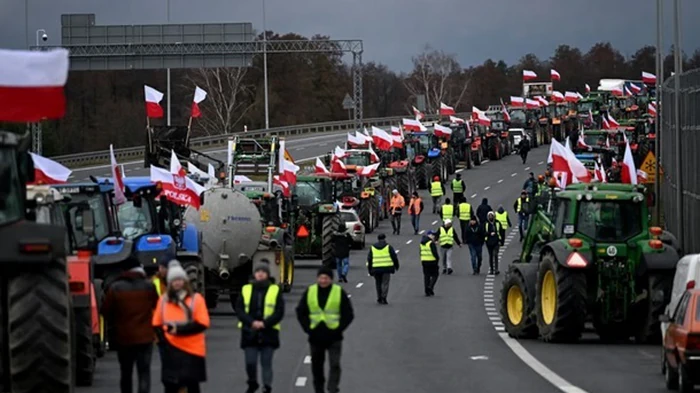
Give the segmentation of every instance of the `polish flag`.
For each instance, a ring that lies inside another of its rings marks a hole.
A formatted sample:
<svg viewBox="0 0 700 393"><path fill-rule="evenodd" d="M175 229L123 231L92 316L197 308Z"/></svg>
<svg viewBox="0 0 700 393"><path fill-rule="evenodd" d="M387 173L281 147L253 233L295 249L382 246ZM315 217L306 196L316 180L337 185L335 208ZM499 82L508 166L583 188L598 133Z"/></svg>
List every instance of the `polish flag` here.
<svg viewBox="0 0 700 393"><path fill-rule="evenodd" d="M599 181L599 182L603 183L607 182L607 179L605 171L603 167L598 165L598 162L595 162L594 167L595 176L595 180Z"/></svg>
<svg viewBox="0 0 700 393"><path fill-rule="evenodd" d="M146 113L147 117L152 118L162 118L164 113L163 114L163 109L160 105L164 95L157 90L147 85L144 85L144 89L146 105Z"/></svg>
<svg viewBox="0 0 700 393"><path fill-rule="evenodd" d="M372 125L371 131L372 129L373 142L376 147L381 150L388 151L392 148L393 142L393 138L385 131Z"/></svg>
<svg viewBox="0 0 700 393"><path fill-rule="evenodd" d="M176 204L183 206L191 206L198 210L201 202L200 196L206 189L191 179L184 175L172 173L164 169L151 165L150 170L150 180L155 183L160 183L162 186L162 193L167 199Z"/></svg>
<svg viewBox="0 0 700 393"><path fill-rule="evenodd" d="M112 177L112 181L114 185L114 202L116 205L120 205L126 202L125 191L125 187L123 181L123 175L115 157L113 147L110 143L110 156Z"/></svg>
<svg viewBox="0 0 700 393"><path fill-rule="evenodd" d="M418 132L427 130L418 120L410 119L404 119L406 118L402 119L402 125L405 130L410 131L414 131Z"/></svg>
<svg viewBox="0 0 700 393"><path fill-rule="evenodd" d="M234 184L239 184L248 182L252 182L252 179L248 178L247 176L239 175L234 175Z"/></svg>
<svg viewBox="0 0 700 393"><path fill-rule="evenodd" d="M561 92L557 91L553 91L552 94L552 101L557 102L563 102L565 101L565 97L564 96Z"/></svg>
<svg viewBox="0 0 700 393"><path fill-rule="evenodd" d="M324 164L319 157L316 158L315 169L315 173L320 174L328 174L330 173Z"/></svg>
<svg viewBox="0 0 700 393"><path fill-rule="evenodd" d="M578 92L576 92L576 94L579 100L584 98L583 95L582 95Z"/></svg>
<svg viewBox="0 0 700 393"><path fill-rule="evenodd" d="M586 144L584 140L582 135L579 135L577 142L577 147L581 148L582 149L590 149L590 146Z"/></svg>
<svg viewBox="0 0 700 393"><path fill-rule="evenodd" d="M418 110L415 106L412 107L416 120L420 120L425 118L424 114Z"/></svg>
<svg viewBox="0 0 700 393"><path fill-rule="evenodd" d="M611 127L612 128L616 128L620 126L620 125L608 112L607 116L609 124Z"/></svg>
<svg viewBox="0 0 700 393"><path fill-rule="evenodd" d="M624 93L623 92L622 88L619 87L615 87L611 90L611 94L614 96L623 96Z"/></svg>
<svg viewBox="0 0 700 393"><path fill-rule="evenodd" d="M297 172L299 171L300 167L296 165L287 159L283 159L283 164L281 170L280 178L288 183L292 186L296 185L297 179Z"/></svg>
<svg viewBox="0 0 700 393"><path fill-rule="evenodd" d="M600 127L604 130L610 130L612 129L609 122L606 117L607 116L601 116L602 120L602 127ZM608 148L609 146L609 141L608 143Z"/></svg>
<svg viewBox="0 0 700 393"><path fill-rule="evenodd" d="M549 103L544 97L540 96L536 96L535 99L536 100L542 105L540 106L549 106Z"/></svg>
<svg viewBox="0 0 700 393"><path fill-rule="evenodd" d="M373 138L369 135L369 131L365 128L363 133L357 133L365 139L365 143L371 143L373 142Z"/></svg>
<svg viewBox="0 0 700 393"><path fill-rule="evenodd" d="M456 124L464 124L465 122L465 120L461 118L453 116L450 116L450 122Z"/></svg>
<svg viewBox="0 0 700 393"><path fill-rule="evenodd" d="M441 115L447 116L448 115L455 115L456 113L453 107L451 107L441 102L440 104L440 108L439 113Z"/></svg>
<svg viewBox="0 0 700 393"><path fill-rule="evenodd" d="M628 142L626 142L625 151L623 160L621 168L621 182L625 184L638 184L637 171L634 162L632 154L631 149Z"/></svg>
<svg viewBox="0 0 700 393"><path fill-rule="evenodd" d="M579 100L579 96L578 93L567 91L566 91L564 96L564 100L567 102L576 102Z"/></svg>
<svg viewBox="0 0 700 393"><path fill-rule="evenodd" d="M580 182L587 183L591 182L591 177L590 173L583 164L576 158L574 153L571 150L567 149L554 139L552 139L549 154L548 161L552 166L552 170L556 179L560 173L563 180L559 187L564 187L572 183L576 183Z"/></svg>
<svg viewBox="0 0 700 393"><path fill-rule="evenodd" d="M515 107L522 107L525 105L525 101L523 97L519 97L511 96L510 99L511 105Z"/></svg>
<svg viewBox="0 0 700 393"><path fill-rule="evenodd" d="M185 170L182 166L174 150L171 150L170 172L170 173L179 175L183 176L187 175Z"/></svg>
<svg viewBox="0 0 700 393"><path fill-rule="evenodd" d="M482 125L486 126L490 126L491 125L491 121L489 117L482 111L475 107L473 107L472 110L472 117L476 123Z"/></svg>
<svg viewBox="0 0 700 393"><path fill-rule="evenodd" d="M290 187L288 182L281 179L280 176L276 175L274 176L273 177L273 184L279 185L282 189L283 195L286 197L290 197L291 195Z"/></svg>
<svg viewBox="0 0 700 393"><path fill-rule="evenodd" d="M610 148L610 135L606 135L606 137L605 144L606 148ZM605 118L602 119L605 121Z"/></svg>
<svg viewBox="0 0 700 393"><path fill-rule="evenodd" d="M343 149L338 146L336 146L333 153L333 157L339 159L345 158L347 156L347 152Z"/></svg>
<svg viewBox="0 0 700 393"><path fill-rule="evenodd" d="M502 106L502 112L504 119L504 121L509 122L511 121L511 118L509 114L505 105L503 102L501 102Z"/></svg>
<svg viewBox="0 0 700 393"><path fill-rule="evenodd" d="M404 139L402 130L399 127L391 126L391 136L393 140L393 147L396 148L401 149L403 146L403 141Z"/></svg>
<svg viewBox="0 0 700 393"><path fill-rule="evenodd" d="M376 153L372 148L371 145L368 149L371 156L371 162L373 163L377 163L380 161L379 157Z"/></svg>
<svg viewBox="0 0 700 393"><path fill-rule="evenodd" d="M642 72L642 79L645 84L655 84L657 79L656 75L646 72Z"/></svg>
<svg viewBox="0 0 700 393"><path fill-rule="evenodd" d="M535 109L540 107L540 102L536 100L526 99L526 108L529 109Z"/></svg>
<svg viewBox="0 0 700 393"><path fill-rule="evenodd" d="M638 169L637 172L637 179L638 183L645 183L648 178L648 173L640 169Z"/></svg>
<svg viewBox="0 0 700 393"><path fill-rule="evenodd" d="M585 84L585 91L586 93L590 93L591 91L591 89L589 85L587 84Z"/></svg>
<svg viewBox="0 0 700 393"><path fill-rule="evenodd" d="M340 159L336 156L333 156L331 160L331 172L334 173L338 173L347 174L347 169L345 163Z"/></svg>
<svg viewBox="0 0 700 393"><path fill-rule="evenodd" d="M650 102L648 105L648 113L653 116L656 116L657 114L657 110L655 102Z"/></svg>
<svg viewBox="0 0 700 393"><path fill-rule="evenodd" d="M634 95L632 91L625 86L624 88L625 96L626 96L630 97Z"/></svg>
<svg viewBox="0 0 700 393"><path fill-rule="evenodd" d="M377 170L378 170L379 164L380 163L377 163L372 165L366 166L358 166L357 169L357 174L360 176L367 177L371 177L375 175Z"/></svg>
<svg viewBox="0 0 700 393"><path fill-rule="evenodd" d="M37 185L45 185L66 183L72 171L59 163L31 152L30 153L34 166L34 181L30 184Z"/></svg>
<svg viewBox="0 0 700 393"><path fill-rule="evenodd" d="M202 115L199 107L199 103L201 103L207 96L207 92L196 85L191 112L191 118L198 118Z"/></svg>
<svg viewBox="0 0 700 393"><path fill-rule="evenodd" d="M527 81L532 80L537 78L537 74L534 72L530 70L523 70L523 81Z"/></svg>
<svg viewBox="0 0 700 393"><path fill-rule="evenodd" d="M561 76L560 75L556 70L552 69L550 71L551 80L554 81L560 81Z"/></svg>
<svg viewBox="0 0 700 393"><path fill-rule="evenodd" d="M440 138L448 138L450 137L452 133L452 129L451 128L442 126L438 124L434 124L434 135Z"/></svg>
<svg viewBox="0 0 700 393"><path fill-rule="evenodd" d="M363 136L358 136L357 132L354 135L348 132L347 136L347 140L349 144L354 145L363 145L367 142Z"/></svg>
<svg viewBox="0 0 700 393"><path fill-rule="evenodd" d="M633 83L631 83L630 82L629 87L634 94L640 93L642 90L642 88Z"/></svg>

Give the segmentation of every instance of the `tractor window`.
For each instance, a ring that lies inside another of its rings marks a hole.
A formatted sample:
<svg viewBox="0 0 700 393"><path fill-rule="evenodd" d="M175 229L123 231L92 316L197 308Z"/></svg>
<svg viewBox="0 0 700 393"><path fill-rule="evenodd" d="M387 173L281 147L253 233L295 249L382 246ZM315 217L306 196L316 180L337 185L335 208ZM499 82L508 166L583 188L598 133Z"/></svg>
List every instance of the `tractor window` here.
<svg viewBox="0 0 700 393"><path fill-rule="evenodd" d="M321 183L303 182L299 182L296 186L296 192L295 194L298 198L298 205L303 206L310 206L322 202Z"/></svg>
<svg viewBox="0 0 700 393"><path fill-rule="evenodd" d="M431 146L431 136L427 134L423 135L420 135L418 138L419 144L422 151L428 151Z"/></svg>
<svg viewBox="0 0 700 393"><path fill-rule="evenodd" d="M68 219L72 228L74 229L75 244L77 248L87 248L89 239L82 231L82 224L80 221L80 210L77 206L87 203L94 214L94 237L98 242L110 235L110 223L103 195L99 194L88 195L84 194L73 194L72 199L67 211Z"/></svg>
<svg viewBox="0 0 700 393"><path fill-rule="evenodd" d="M511 123L525 123L526 121L526 112L520 109L517 109L515 110L510 111Z"/></svg>
<svg viewBox="0 0 700 393"><path fill-rule="evenodd" d="M596 134L584 133L583 138L586 145L594 147L597 146L604 146L606 141L606 135L604 134Z"/></svg>
<svg viewBox="0 0 700 393"><path fill-rule="evenodd" d="M577 221L577 231L597 241L609 241L613 242L627 239L641 232L642 226L642 216L639 209L641 205L633 202L583 201L580 203Z"/></svg>
<svg viewBox="0 0 700 393"><path fill-rule="evenodd" d="M128 239L134 239L142 235L150 233L153 231L153 220L151 216L149 203L145 200L142 200L140 207L136 207L131 200L129 200L119 207L117 212L119 221L122 229L123 236Z"/></svg>
<svg viewBox="0 0 700 393"><path fill-rule="evenodd" d="M278 211L277 199L263 199L259 205L259 209L263 220L264 220L265 225L279 226L280 222Z"/></svg>
<svg viewBox="0 0 700 393"><path fill-rule="evenodd" d="M554 231L557 238L563 237L563 229L565 224L567 214L569 207L569 201L557 198L554 198L553 201L554 205L552 208L552 221L554 225Z"/></svg>
<svg viewBox="0 0 700 393"><path fill-rule="evenodd" d="M23 211L21 189L19 175L17 167L15 151L9 148L0 148L0 179L3 179L0 183L0 224L16 221L23 217Z"/></svg>
<svg viewBox="0 0 700 393"><path fill-rule="evenodd" d="M581 102L583 103L579 103L578 106L577 111L580 113L586 113L587 115L588 111L592 111L591 112L594 110L593 106L593 102Z"/></svg>
<svg viewBox="0 0 700 393"><path fill-rule="evenodd" d="M345 158L345 164L348 165L366 166L370 165L370 161L369 156L368 154L354 154Z"/></svg>

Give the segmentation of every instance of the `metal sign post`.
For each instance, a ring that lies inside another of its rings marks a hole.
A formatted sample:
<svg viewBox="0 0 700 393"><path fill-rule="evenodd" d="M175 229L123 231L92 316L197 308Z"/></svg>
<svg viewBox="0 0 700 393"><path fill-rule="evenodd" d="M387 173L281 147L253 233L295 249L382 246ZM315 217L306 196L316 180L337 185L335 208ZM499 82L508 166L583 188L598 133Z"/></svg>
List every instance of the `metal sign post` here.
<svg viewBox="0 0 700 393"><path fill-rule="evenodd" d="M347 92L342 103L343 108L347 110L348 112L348 120L352 120L352 115L351 110L355 108L355 102Z"/></svg>

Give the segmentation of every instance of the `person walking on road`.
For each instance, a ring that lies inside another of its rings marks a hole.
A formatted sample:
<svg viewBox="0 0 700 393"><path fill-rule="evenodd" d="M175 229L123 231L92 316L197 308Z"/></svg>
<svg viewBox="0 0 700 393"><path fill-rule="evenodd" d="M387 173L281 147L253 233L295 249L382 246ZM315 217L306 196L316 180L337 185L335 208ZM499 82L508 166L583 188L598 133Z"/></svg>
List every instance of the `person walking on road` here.
<svg viewBox="0 0 700 393"><path fill-rule="evenodd" d="M526 134L523 139L521 141L519 147L519 152L522 159L522 164L526 164L528 154L530 150L530 143L529 139Z"/></svg>
<svg viewBox="0 0 700 393"><path fill-rule="evenodd" d="M133 389L133 370L135 365L138 376L138 393L149 393L151 383L150 370L153 347L155 336L151 325L151 321L158 299L156 288L151 281L147 279L145 271L138 260L132 257L125 262L132 267L122 274L109 286L102 305L102 314L110 326L114 326L115 340L111 343L117 350L117 356L120 367L120 385L121 393L131 393Z"/></svg>
<svg viewBox="0 0 700 393"><path fill-rule="evenodd" d="M446 219L439 230L439 242L441 249L443 268L442 273L450 275L453 273L452 264L452 254L454 244L461 248L461 243L456 231L454 230L451 219Z"/></svg>
<svg viewBox="0 0 700 393"><path fill-rule="evenodd" d="M482 254L485 234L481 225L477 221L475 217L472 217L466 230L463 237L464 243L468 245L470 253L473 275L477 275L480 274L480 269L482 265Z"/></svg>
<svg viewBox="0 0 700 393"><path fill-rule="evenodd" d="M202 295L193 291L186 273L178 261L174 260L169 263L167 276L168 288L166 294L161 297L154 313L152 323L160 342L164 345L163 356L161 364L161 379L165 388L164 393L179 393L184 389L189 393L200 393L200 383L206 381L206 352L205 331L211 325L206 303Z"/></svg>
<svg viewBox="0 0 700 393"><path fill-rule="evenodd" d="M512 226L509 216L507 212L502 205L498 205L500 206L495 214L495 219L499 222L501 227L501 231L499 234L501 242L501 246L504 246L504 241L506 236L506 232L507 228L511 228Z"/></svg>
<svg viewBox="0 0 700 393"><path fill-rule="evenodd" d="M444 186L441 182L439 176L434 176L433 181L430 185L430 192L433 204L433 211L432 209L433 214L438 214L441 203L442 198L445 194L445 190Z"/></svg>
<svg viewBox="0 0 700 393"><path fill-rule="evenodd" d="M324 368L326 353L328 353L330 368L327 386L328 393L338 393L341 374L340 360L342 347L343 333L354 319L354 312L349 297L340 285L333 284L333 270L324 267L319 270L316 284L311 285L303 294L296 309L297 318L302 328L307 335L310 348L313 382L315 393L325 393L326 383Z"/></svg>
<svg viewBox="0 0 700 393"><path fill-rule="evenodd" d="M490 263L489 275L500 275L498 257L499 247L501 243L500 235L501 231L501 226L499 221L495 220L495 216L494 212L489 212L486 224L484 227L485 235L485 240L489 255L489 265Z"/></svg>
<svg viewBox="0 0 700 393"><path fill-rule="evenodd" d="M150 278L155 287L159 297L163 295L167 290L167 267L169 262L175 258L171 255L167 255L158 260L158 269L155 274Z"/></svg>
<svg viewBox="0 0 700 393"><path fill-rule="evenodd" d="M279 333L281 328L280 323L284 316L285 305L280 287L272 282L268 265L260 265L255 268L253 282L243 286L236 305L236 313L239 319L238 326L241 331L241 347L244 351L245 364L248 380L248 388L246 393L255 393L260 387L257 376L258 358L262 368L263 393L268 393L272 391L273 370L272 365L274 351L280 347Z"/></svg>
<svg viewBox="0 0 700 393"><path fill-rule="evenodd" d="M409 213L411 217L411 220L415 235L418 235L420 226L420 215L424 208L424 204L417 191L414 191L411 198L409 205Z"/></svg>
<svg viewBox="0 0 700 393"><path fill-rule="evenodd" d="M425 296L434 296L434 291L435 285L439 277L439 254L435 239L435 231L429 231L421 238L420 249L420 255L423 272Z"/></svg>
<svg viewBox="0 0 700 393"><path fill-rule="evenodd" d="M520 242L522 242L528 226L530 207L530 199L526 190L524 189L521 193L520 197L515 202L513 206L514 210L518 216L519 231L520 237Z"/></svg>
<svg viewBox="0 0 700 393"><path fill-rule="evenodd" d="M379 233L377 242L371 247L367 257L367 265L369 274L374 277L376 286L377 298L377 302L384 305L389 304L387 300L390 280L390 276L399 270L399 260L395 250L392 246L387 244L386 239L386 235Z"/></svg>
<svg viewBox="0 0 700 393"><path fill-rule="evenodd" d="M349 260L350 252L353 242L351 235L347 232L347 228L345 224L341 223L337 232L332 236L333 243L339 282L348 282L347 277L349 270Z"/></svg>
<svg viewBox="0 0 700 393"><path fill-rule="evenodd" d="M523 189L527 192L528 196L532 197L537 194L538 186L538 185L533 172L530 172L528 178L525 182L523 186Z"/></svg>
<svg viewBox="0 0 700 393"><path fill-rule="evenodd" d="M453 206L450 199L451 198L445 198L445 203L441 206L440 211L440 215L443 221L443 222L447 220L452 220L455 214L454 204Z"/></svg>
<svg viewBox="0 0 700 393"><path fill-rule="evenodd" d="M464 193L466 190L466 186L464 182L461 178L461 174L458 173L452 181L451 186L453 193L453 200L455 205L457 205L465 200Z"/></svg>
<svg viewBox="0 0 700 393"><path fill-rule="evenodd" d="M457 215L459 219L460 227L460 231L463 240L465 237L465 231L466 231L471 219L475 217L474 211L469 203L464 201L457 205Z"/></svg>
<svg viewBox="0 0 700 393"><path fill-rule="evenodd" d="M481 204L477 207L476 214L478 220L480 225L484 226L487 220L487 214L493 210L489 204L487 198L483 198Z"/></svg>
<svg viewBox="0 0 700 393"><path fill-rule="evenodd" d="M390 203L391 212L392 218L391 223L393 230L393 235L400 235L402 210L405 206L405 201L402 195L399 194L398 190L394 189L392 192L392 197Z"/></svg>

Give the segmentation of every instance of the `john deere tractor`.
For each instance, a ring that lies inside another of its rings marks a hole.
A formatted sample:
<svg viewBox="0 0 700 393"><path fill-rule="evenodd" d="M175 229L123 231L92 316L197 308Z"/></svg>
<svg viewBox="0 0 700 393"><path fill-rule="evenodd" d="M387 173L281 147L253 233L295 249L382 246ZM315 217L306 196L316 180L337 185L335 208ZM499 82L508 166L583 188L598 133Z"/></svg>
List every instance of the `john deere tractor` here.
<svg viewBox="0 0 700 393"><path fill-rule="evenodd" d="M622 340L633 337L641 343L658 339L659 318L670 298L674 273L679 256L674 237L658 227L649 227L647 205L645 201L644 187L624 184L575 184L553 195L550 212L535 211L524 242L521 255L509 268L502 287L500 309L503 322L510 336L518 338L541 338L548 342L571 342L579 339L587 322L591 322L602 340Z"/></svg>
<svg viewBox="0 0 700 393"><path fill-rule="evenodd" d="M339 227L341 222L337 207L334 200L333 183L331 179L318 176L298 176L294 197L297 209L294 231L295 237L295 255L299 257L311 257L320 258L324 266L333 266L335 262L335 252L332 237Z"/></svg>

